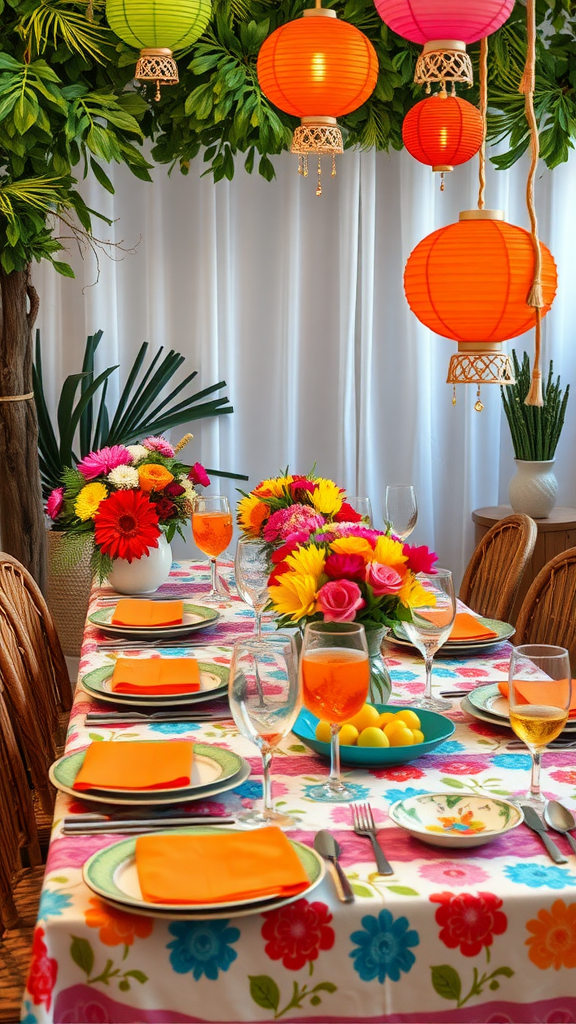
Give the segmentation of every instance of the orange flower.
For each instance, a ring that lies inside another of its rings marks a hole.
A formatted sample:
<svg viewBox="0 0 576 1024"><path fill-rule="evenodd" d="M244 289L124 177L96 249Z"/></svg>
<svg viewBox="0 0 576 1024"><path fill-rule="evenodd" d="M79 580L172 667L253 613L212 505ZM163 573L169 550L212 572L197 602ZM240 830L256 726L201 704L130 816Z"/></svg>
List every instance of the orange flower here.
<svg viewBox="0 0 576 1024"><path fill-rule="evenodd" d="M552 966L558 971L561 967L576 968L576 903L572 903L567 906L563 900L559 899L552 904L550 913L543 909L538 912L538 918L527 922L527 930L533 934L525 943L529 948L529 958L539 969L547 969Z"/></svg>
<svg viewBox="0 0 576 1024"><path fill-rule="evenodd" d="M105 904L96 897L89 900L90 907L85 913L86 922L89 927L100 928L99 938L102 943L109 946L122 945L129 946L133 944L135 937L146 938L151 934L153 926L153 919L139 916L115 909Z"/></svg>
<svg viewBox="0 0 576 1024"><path fill-rule="evenodd" d="M153 491L161 491L170 483L174 480L174 476L163 466L159 464L147 463L138 468L139 481L141 490L145 493Z"/></svg>

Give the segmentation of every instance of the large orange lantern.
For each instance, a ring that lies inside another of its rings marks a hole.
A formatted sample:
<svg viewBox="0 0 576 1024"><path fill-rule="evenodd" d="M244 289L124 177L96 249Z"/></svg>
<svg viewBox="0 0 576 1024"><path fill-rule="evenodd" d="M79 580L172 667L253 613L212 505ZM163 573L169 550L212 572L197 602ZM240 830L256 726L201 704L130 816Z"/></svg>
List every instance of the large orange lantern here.
<svg viewBox="0 0 576 1024"><path fill-rule="evenodd" d="M354 26L337 18L335 10L322 8L317 0L317 6L303 11L303 17L279 27L264 42L258 55L257 72L260 86L265 96L284 112L301 118L301 125L294 133L292 148L301 157L300 170L307 174L307 155L312 152L320 157L324 153L333 155L343 151L342 135L335 119L351 112L363 104L375 89L378 73L378 61L374 47L367 37Z"/></svg>
<svg viewBox="0 0 576 1024"><path fill-rule="evenodd" d="M408 152L420 162L431 166L433 171L442 173L452 171L453 167L469 160L479 151L483 138L484 128L482 115L478 108L457 96L450 96L443 90L437 94L420 101L408 113L404 119L402 130L403 141Z"/></svg>

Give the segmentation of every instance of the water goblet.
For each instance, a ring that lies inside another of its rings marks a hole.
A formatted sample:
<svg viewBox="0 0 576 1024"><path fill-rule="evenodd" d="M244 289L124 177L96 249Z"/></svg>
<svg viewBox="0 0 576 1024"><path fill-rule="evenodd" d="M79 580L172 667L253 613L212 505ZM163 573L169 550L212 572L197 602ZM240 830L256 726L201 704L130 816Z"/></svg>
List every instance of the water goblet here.
<svg viewBox="0 0 576 1024"><path fill-rule="evenodd" d="M199 549L209 557L211 565L211 588L207 595L200 595L203 603L220 603L225 595L220 591L217 570L217 556L225 550L232 538L233 529L232 516L227 497L218 495L207 495L194 498L192 508L192 529L194 541Z"/></svg>
<svg viewBox="0 0 576 1024"><path fill-rule="evenodd" d="M302 700L307 709L320 718L329 722L331 729L331 768L327 783L309 788L308 794L319 801L346 802L355 799L357 795L345 785L340 776L339 732L342 724L360 710L367 699L370 677L369 659L364 627L356 622L320 622L308 623L305 628L300 659L300 673L302 684Z"/></svg>
<svg viewBox="0 0 576 1024"><path fill-rule="evenodd" d="M567 723L571 699L571 673L569 652L564 648L551 645L519 645L512 650L509 671L509 702L510 724L514 732L528 747L532 760L530 789L523 801L542 811L546 802L540 788L540 772L542 755L548 742L556 738Z"/></svg>
<svg viewBox="0 0 576 1024"><path fill-rule="evenodd" d="M421 602L416 606L411 606L412 621L403 623L403 628L408 638L424 657L426 669L426 682L424 695L412 701L412 705L435 711L448 710L451 706L451 701L432 696L432 668L434 655L450 636L456 612L456 604L452 576L449 570L440 568L433 574L418 573L416 578L423 588Z"/></svg>
<svg viewBox="0 0 576 1024"><path fill-rule="evenodd" d="M372 511L370 498L363 496L346 496L346 503L352 507L355 511L361 515L364 525L371 527L372 525Z"/></svg>
<svg viewBox="0 0 576 1024"><path fill-rule="evenodd" d="M269 545L259 538L241 537L237 545L235 559L235 579L238 592L243 601L253 608L255 615L255 634L259 639L262 635L261 623L262 613L268 600L268 581L271 569L268 555Z"/></svg>
<svg viewBox="0 0 576 1024"><path fill-rule="evenodd" d="M229 684L229 702L233 718L241 734L259 747L263 764L263 810L246 810L238 813L237 818L255 825L276 825L282 828L288 828L298 823L298 819L275 809L273 804L270 771L272 755L279 742L289 733L297 717L301 705L298 672L298 658L291 636L275 633L259 639L253 637L235 642L230 669Z"/></svg>
<svg viewBox="0 0 576 1024"><path fill-rule="evenodd" d="M400 540L405 541L415 528L417 520L418 512L415 490L413 485L395 484L386 487L383 515L385 523Z"/></svg>

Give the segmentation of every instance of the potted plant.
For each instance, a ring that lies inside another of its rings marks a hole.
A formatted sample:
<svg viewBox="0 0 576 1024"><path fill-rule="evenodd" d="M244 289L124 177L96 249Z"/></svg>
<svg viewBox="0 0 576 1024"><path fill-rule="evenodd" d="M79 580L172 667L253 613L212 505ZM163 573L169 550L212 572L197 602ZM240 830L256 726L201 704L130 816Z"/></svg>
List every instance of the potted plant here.
<svg viewBox="0 0 576 1024"><path fill-rule="evenodd" d="M531 381L531 370L529 356L524 352L521 365L514 349L512 355L515 383L501 389L502 399L511 434L517 470L509 485L510 502L515 512L523 512L536 519L549 517L555 503L558 486L553 470L555 453L564 421L569 392L569 384L563 391L560 385L560 377L553 379L553 363L550 359L547 379L543 384L543 406L529 406L525 404Z"/></svg>

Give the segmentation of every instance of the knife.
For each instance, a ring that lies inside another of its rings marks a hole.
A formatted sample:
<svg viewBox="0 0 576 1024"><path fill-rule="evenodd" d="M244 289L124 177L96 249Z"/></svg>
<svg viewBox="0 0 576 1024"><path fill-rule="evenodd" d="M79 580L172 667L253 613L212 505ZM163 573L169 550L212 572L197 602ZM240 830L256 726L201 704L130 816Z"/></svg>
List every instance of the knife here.
<svg viewBox="0 0 576 1024"><path fill-rule="evenodd" d="M236 818L201 816L173 816L146 818L129 817L121 818L100 819L88 816L78 815L62 819L62 835L96 835L120 832L124 834L132 834L179 827L226 825L235 824Z"/></svg>
<svg viewBox="0 0 576 1024"><path fill-rule="evenodd" d="M343 902L347 903L354 902L354 895L348 879L344 873L337 859L340 852L340 848L334 837L326 830L320 830L316 835L314 839L314 847L319 854L328 862L338 897Z"/></svg>
<svg viewBox="0 0 576 1024"><path fill-rule="evenodd" d="M545 826L534 808L526 804L520 805L524 815L525 824L539 835L551 858L557 864L563 864L568 863L567 858L564 856L548 834Z"/></svg>

